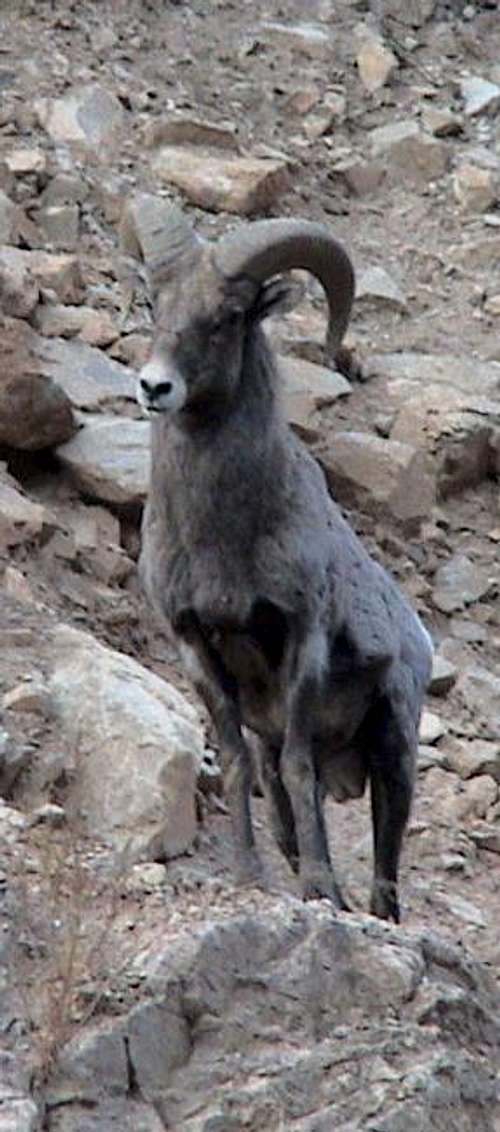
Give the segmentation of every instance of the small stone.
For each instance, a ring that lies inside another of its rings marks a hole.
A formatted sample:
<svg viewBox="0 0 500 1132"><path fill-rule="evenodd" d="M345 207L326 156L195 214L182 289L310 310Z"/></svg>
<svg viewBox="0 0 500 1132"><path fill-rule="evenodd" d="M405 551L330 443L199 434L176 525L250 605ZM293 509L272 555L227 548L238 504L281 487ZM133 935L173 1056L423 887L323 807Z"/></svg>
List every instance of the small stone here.
<svg viewBox="0 0 500 1132"><path fill-rule="evenodd" d="M342 178L351 192L358 196L363 196L373 193L380 186L385 174L385 166L383 162L367 161L354 155L350 157L342 157L334 162L331 172Z"/></svg>
<svg viewBox="0 0 500 1132"><path fill-rule="evenodd" d="M308 114L316 105L319 101L321 97L319 87L312 85L297 88L289 94L284 103L284 107L286 111L302 115Z"/></svg>
<svg viewBox="0 0 500 1132"><path fill-rule="evenodd" d="M398 60L394 53L377 38L367 35L357 51L356 61L361 81L364 88L369 94L373 94L387 84L399 66Z"/></svg>
<svg viewBox="0 0 500 1132"><path fill-rule="evenodd" d="M439 653L435 653L433 657L432 671L431 678L428 690L431 694L438 696L444 696L449 692L456 682L458 673L456 666Z"/></svg>
<svg viewBox="0 0 500 1132"><path fill-rule="evenodd" d="M81 204L87 199L89 193L88 185L82 177L75 173L57 173L49 182L41 195L40 200L43 207Z"/></svg>
<svg viewBox="0 0 500 1132"><path fill-rule="evenodd" d="M500 743L496 743L486 740L476 739L471 741L456 740L447 747L447 760L449 768L459 775L461 779L467 779L481 775L490 775L496 782L500 784Z"/></svg>
<svg viewBox="0 0 500 1132"><path fill-rule="evenodd" d="M27 605L35 605L35 596L31 587L27 579L20 570L13 566L8 565L5 570L3 576L3 588L6 594L15 601Z"/></svg>
<svg viewBox="0 0 500 1132"><path fill-rule="evenodd" d="M54 524L54 520L47 509L42 505L31 500L23 494L13 478L4 471L0 464L0 551L4 552L22 544L38 543L42 536L48 532Z"/></svg>
<svg viewBox="0 0 500 1132"><path fill-rule="evenodd" d="M484 307L485 312L496 317L500 315L500 294L495 294L490 296L485 300Z"/></svg>
<svg viewBox="0 0 500 1132"><path fill-rule="evenodd" d="M47 691L45 685L38 681L27 681L18 685L13 688L3 696L3 709L18 712L33 712L39 714L44 714L47 709L48 704Z"/></svg>
<svg viewBox="0 0 500 1132"><path fill-rule="evenodd" d="M324 100L319 103L314 114L308 116L304 124L304 132L311 141L331 133L335 126L344 120L346 111L346 101L345 94L331 92L326 94Z"/></svg>
<svg viewBox="0 0 500 1132"><path fill-rule="evenodd" d="M210 211L226 211L238 214L247 215L266 210L288 188L290 181L290 163L285 158L231 157L221 156L186 147L163 147L152 159L153 172L163 181L174 185L183 191L191 202Z"/></svg>
<svg viewBox="0 0 500 1132"><path fill-rule="evenodd" d="M469 830L468 835L473 842L481 849L496 853L500 853L500 827L493 824L484 823Z"/></svg>
<svg viewBox="0 0 500 1132"><path fill-rule="evenodd" d="M422 714L419 732L419 741L425 745L431 746L446 734L447 728L443 721L434 713L424 708Z"/></svg>
<svg viewBox="0 0 500 1132"><path fill-rule="evenodd" d="M452 617L450 621L449 628L452 637L464 642L472 644L480 644L485 643L488 639L488 631L485 625L476 622L465 618Z"/></svg>
<svg viewBox="0 0 500 1132"><path fill-rule="evenodd" d="M460 86L461 94L464 101L464 113L470 117L484 113L494 113L500 106L500 87L493 83L478 76L472 76L461 81Z"/></svg>
<svg viewBox="0 0 500 1132"><path fill-rule="evenodd" d="M430 133L437 137L458 136L462 131L463 127L460 118L445 107L430 106L426 106L422 113L422 122L425 129Z"/></svg>
<svg viewBox="0 0 500 1132"><path fill-rule="evenodd" d="M79 339L68 341L58 338L40 338L36 344L36 354L40 370L46 378L50 378L60 386L75 407L90 412L96 409L119 407L126 401L135 403L136 376L129 368L113 360L100 350Z"/></svg>
<svg viewBox="0 0 500 1132"><path fill-rule="evenodd" d="M143 131L143 142L149 148L165 145L194 145L233 150L237 149L237 129L234 123L221 123L208 121L189 114L179 113L166 118L154 119L146 122Z"/></svg>
<svg viewBox="0 0 500 1132"><path fill-rule="evenodd" d="M446 354L437 355L420 352L403 351L390 354L374 355L368 359L366 370L367 376L382 376L388 379L399 379L414 382L416 386L416 392L424 390L426 386L435 383L451 386L468 394L488 397L497 395L500 390L500 364L496 362L482 362L475 358L460 355ZM500 244L496 255L500 255Z"/></svg>
<svg viewBox="0 0 500 1132"><path fill-rule="evenodd" d="M165 884L167 877L165 866L163 864L152 862L135 865L132 869L126 880L126 890L130 893L151 893L161 890Z"/></svg>
<svg viewBox="0 0 500 1132"><path fill-rule="evenodd" d="M294 428L303 436L310 439L318 434L318 410L332 404L338 399L351 393L351 386L345 377L339 373L301 359L278 355L278 360L284 379L285 389L285 409L288 419Z"/></svg>
<svg viewBox="0 0 500 1132"><path fill-rule="evenodd" d="M42 174L46 171L47 165L47 155L42 149L35 147L19 146L5 156L6 163L11 173L16 177L20 177L32 174Z"/></svg>
<svg viewBox="0 0 500 1132"><path fill-rule="evenodd" d="M18 274L25 273L26 277L31 277L39 286L55 292L61 302L79 302L82 292L82 282L79 264L77 257L73 255L60 253L49 253L41 250L27 251L16 248L0 248L0 273L6 270Z"/></svg>
<svg viewBox="0 0 500 1132"><path fill-rule="evenodd" d="M72 436L76 427L69 399L64 392L50 377L43 374L36 353L36 339L30 327L19 320L4 320L1 332L1 344L2 370L0 374L0 442L10 447L30 451L37 451L62 442Z"/></svg>
<svg viewBox="0 0 500 1132"><path fill-rule="evenodd" d="M79 237L79 207L75 204L50 205L42 209L39 215L41 226L49 243L57 250L66 251L71 251L77 248Z"/></svg>
<svg viewBox="0 0 500 1132"><path fill-rule="evenodd" d="M487 595L491 588L493 583L492 579L483 568L474 563L465 554L456 554L436 571L432 596L433 603L441 612L449 613L474 603Z"/></svg>
<svg viewBox="0 0 500 1132"><path fill-rule="evenodd" d="M419 743L418 752L417 769L420 771L426 771L435 767L447 769L448 764L447 753L439 748L426 743Z"/></svg>
<svg viewBox="0 0 500 1132"><path fill-rule="evenodd" d="M368 300L401 311L407 311L407 301L403 291L397 282L383 267L373 266L361 273L356 283L356 301Z"/></svg>
<svg viewBox="0 0 500 1132"><path fill-rule="evenodd" d="M51 826L53 828L60 828L66 823L66 813L63 807L54 803L47 802L33 810L30 816L30 825L34 825L43 824Z"/></svg>
<svg viewBox="0 0 500 1132"><path fill-rule="evenodd" d="M498 784L488 775L480 775L464 782L462 791L455 797L455 810L457 822L464 823L473 818L485 818L491 806L495 804L498 797Z"/></svg>
<svg viewBox="0 0 500 1132"><path fill-rule="evenodd" d="M0 244L11 244L17 242L18 223L17 218L18 210L16 206L4 192L0 188Z"/></svg>
<svg viewBox="0 0 500 1132"><path fill-rule="evenodd" d="M26 265L9 257L9 249L4 249L0 254L0 309L5 314L14 318L26 319L32 315L39 301L39 286Z"/></svg>
<svg viewBox="0 0 500 1132"><path fill-rule="evenodd" d="M453 193L458 203L465 211L474 212L485 212L497 201L499 193L497 179L492 171L467 162L456 170L453 179Z"/></svg>
<svg viewBox="0 0 500 1132"><path fill-rule="evenodd" d="M301 23L294 25L269 21L261 24L258 34L259 41L301 54L311 59L326 59L330 57L332 49L332 39L329 33L317 24Z"/></svg>

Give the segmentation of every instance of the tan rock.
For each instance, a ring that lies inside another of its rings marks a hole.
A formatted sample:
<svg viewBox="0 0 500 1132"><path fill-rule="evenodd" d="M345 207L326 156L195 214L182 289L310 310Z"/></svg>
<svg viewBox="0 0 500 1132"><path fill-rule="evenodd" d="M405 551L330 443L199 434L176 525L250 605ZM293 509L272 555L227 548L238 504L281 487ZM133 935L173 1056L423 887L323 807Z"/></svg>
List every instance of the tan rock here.
<svg viewBox="0 0 500 1132"><path fill-rule="evenodd" d="M334 128L345 119L346 109L346 95L339 92L327 92L323 100L319 102L314 114L308 116L304 123L304 131L307 137L312 140L333 132Z"/></svg>
<svg viewBox="0 0 500 1132"><path fill-rule="evenodd" d="M47 240L54 249L64 251L72 251L77 248L79 237L79 208L77 204L49 205L40 211L39 216L40 223Z"/></svg>
<svg viewBox="0 0 500 1132"><path fill-rule="evenodd" d="M158 246L166 229L171 207L170 203L165 198L148 193L137 193L127 200L122 211L119 228L120 245L123 253L143 260L147 267L158 254Z"/></svg>
<svg viewBox="0 0 500 1132"><path fill-rule="evenodd" d="M266 210L286 189L290 182L290 164L286 159L247 157L224 157L210 153L204 153L194 148L170 146L161 149L152 159L153 171L160 179L182 190L190 201L210 211L225 211L246 215Z"/></svg>
<svg viewBox="0 0 500 1132"><path fill-rule="evenodd" d="M446 171L448 164L448 151L445 143L425 133L412 118L373 129L370 134L371 152L374 159L384 158L387 165L387 174L399 179L403 171L409 183L420 187L440 178Z"/></svg>
<svg viewBox="0 0 500 1132"><path fill-rule="evenodd" d="M471 117L486 113L494 114L500 106L500 87L494 83L479 76L471 76L463 79L460 84L461 95L464 101L464 111L467 116Z"/></svg>
<svg viewBox="0 0 500 1132"><path fill-rule="evenodd" d="M358 196L364 196L375 192L383 180L385 173L385 164L381 161L367 161L353 154L349 156L342 157L334 162L332 172L344 180L349 190Z"/></svg>
<svg viewBox="0 0 500 1132"><path fill-rule="evenodd" d="M484 307L485 312L495 317L500 316L500 293L491 295L485 300Z"/></svg>
<svg viewBox="0 0 500 1132"><path fill-rule="evenodd" d="M90 345L106 347L116 340L118 336L118 331L109 312L104 310L96 310L82 306L42 304L38 308L35 315L34 323L37 330L45 337L58 337L71 338L79 335L82 340Z"/></svg>
<svg viewBox="0 0 500 1132"><path fill-rule="evenodd" d="M424 107L422 114L422 122L425 129L430 133L437 137L455 136L461 133L463 129L461 119L446 107L440 107L431 105Z"/></svg>
<svg viewBox="0 0 500 1132"><path fill-rule="evenodd" d="M5 155L5 161L11 173L16 177L20 177L31 174L40 174L44 173L47 167L47 155L43 150L37 147L18 146Z"/></svg>
<svg viewBox="0 0 500 1132"><path fill-rule="evenodd" d="M426 517L435 501L435 484L429 472L425 456L413 447L367 433L353 432L339 432L333 437L328 452L321 457L334 494L340 494L362 505L368 504L377 509L387 510L399 520L411 522Z"/></svg>
<svg viewBox="0 0 500 1132"><path fill-rule="evenodd" d="M13 249L3 248L0 252L0 310L5 314L15 318L29 318L37 306L39 298L39 285L32 275L25 261L21 261L10 254Z"/></svg>
<svg viewBox="0 0 500 1132"><path fill-rule="evenodd" d="M149 148L164 145L194 145L234 150L238 149L237 129L234 123L221 123L209 121L186 113L177 113L165 118L156 118L146 122L143 131L143 142Z"/></svg>
<svg viewBox="0 0 500 1132"><path fill-rule="evenodd" d="M311 440L317 437L321 423L318 411L334 403L338 398L348 395L351 391L351 386L345 377L339 373L304 360L290 357L277 356L284 379L285 411L288 419L297 432L305 438Z"/></svg>
<svg viewBox="0 0 500 1132"><path fill-rule="evenodd" d="M3 465L0 465L0 551L4 552L18 545L26 543L33 543L39 541L42 535L47 533L54 524L54 520L47 509L42 505L31 500L22 492L19 486L13 478L7 474Z"/></svg>
<svg viewBox="0 0 500 1132"><path fill-rule="evenodd" d="M332 49L332 37L326 29L316 24L308 23L288 24L269 21L261 24L258 34L259 41L301 54L311 59L326 59L330 57Z"/></svg>
<svg viewBox="0 0 500 1132"><path fill-rule="evenodd" d="M464 211L473 212L486 212L497 200L499 195L498 181L493 171L470 163L465 163L456 170L453 179L453 192L456 200Z"/></svg>
<svg viewBox="0 0 500 1132"><path fill-rule="evenodd" d="M60 301L70 303L79 301L82 293L82 282L79 264L77 257L69 254L53 254L41 250L27 251L16 248L5 248L0 248L0 272L8 271L19 278L23 273L26 278L31 277L39 286L55 291Z"/></svg>
<svg viewBox="0 0 500 1132"><path fill-rule="evenodd" d="M74 406L88 412L100 408L121 408L124 401L135 403L135 392L136 376L129 368L110 358L102 351L79 339L68 341L58 338L44 338L40 337L36 339L35 348L40 371L59 385L65 392Z"/></svg>
<svg viewBox="0 0 500 1132"><path fill-rule="evenodd" d="M62 389L48 377L43 375L35 352L35 335L21 320L5 319L0 331L0 442L10 447L34 451L60 443L72 436L76 428L70 401Z"/></svg>
<svg viewBox="0 0 500 1132"><path fill-rule="evenodd" d="M387 84L399 66L398 59L390 49L380 40L370 36L366 36L359 46L356 57L356 61L361 81L364 88L369 94L373 94Z"/></svg>
<svg viewBox="0 0 500 1132"><path fill-rule="evenodd" d="M92 636L61 624L53 634L53 674L49 682L50 701L66 739L76 754L76 780L73 788L74 799L81 808L87 828L93 835L127 852L127 860L134 861L141 857L175 856L190 847L196 832L195 795L197 769L203 760L204 736L195 710L177 690L130 658L100 644Z"/></svg>
<svg viewBox="0 0 500 1132"><path fill-rule="evenodd" d="M421 719L419 734L419 739L422 744L431 746L444 736L447 731L446 725L443 721L437 714L424 708Z"/></svg>

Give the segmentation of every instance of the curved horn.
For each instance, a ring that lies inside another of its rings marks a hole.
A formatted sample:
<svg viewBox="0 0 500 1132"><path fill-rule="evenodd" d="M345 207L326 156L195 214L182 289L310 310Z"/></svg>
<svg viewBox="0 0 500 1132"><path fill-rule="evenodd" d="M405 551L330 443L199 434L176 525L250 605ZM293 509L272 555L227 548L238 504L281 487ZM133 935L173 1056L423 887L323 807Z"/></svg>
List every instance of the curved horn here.
<svg viewBox="0 0 500 1132"><path fill-rule="evenodd" d="M143 256L153 290L157 291L161 284L169 278L180 260L195 259L199 256L202 244L181 210L169 202L148 197L145 193L142 198L138 226L139 239Z"/></svg>
<svg viewBox="0 0 500 1132"><path fill-rule="evenodd" d="M343 247L322 224L306 220L286 219L272 219L254 222L223 237L215 247L215 262L222 274L228 277L244 275L261 282L273 275L294 268L307 270L317 277L325 291L329 306L329 323L326 342L328 352L337 355L349 320L354 294L354 272L350 258Z"/></svg>
<svg viewBox="0 0 500 1132"><path fill-rule="evenodd" d="M215 251L216 266L225 276L247 275L259 282L264 282L269 276L288 271L293 267L300 267L316 276L324 288L328 299L329 315L327 338L327 350L336 354L344 337L354 297L354 273L351 261L342 245L331 235L325 225L306 220L259 220L228 234L218 241Z"/></svg>

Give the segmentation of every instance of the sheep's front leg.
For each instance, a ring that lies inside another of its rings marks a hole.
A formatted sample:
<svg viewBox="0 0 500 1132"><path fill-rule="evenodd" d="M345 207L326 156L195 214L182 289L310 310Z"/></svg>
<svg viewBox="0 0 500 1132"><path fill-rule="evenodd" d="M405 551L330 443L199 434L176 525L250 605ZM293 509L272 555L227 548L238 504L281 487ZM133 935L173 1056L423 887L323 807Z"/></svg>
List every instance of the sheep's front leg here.
<svg viewBox="0 0 500 1132"><path fill-rule="evenodd" d="M331 862L322 808L322 798L315 772L309 730L304 712L294 712L288 728L281 756L281 775L293 809L299 854L299 873L304 900L327 897L340 909L348 910L334 875Z"/></svg>
<svg viewBox="0 0 500 1132"><path fill-rule="evenodd" d="M281 748L269 742L262 741L260 745L261 751L261 768L273 835L279 848L289 863L294 873L299 873L299 853L294 816L289 796L282 781L280 766L281 756Z"/></svg>
<svg viewBox="0 0 500 1132"><path fill-rule="evenodd" d="M250 803L253 775L251 756L242 734L237 692L216 653L205 638L202 630L193 618L182 633L180 646L182 658L187 672L209 712L214 725L220 749L225 793L228 802L237 859L237 872L240 883L256 883L261 879L262 869L256 849L251 814Z"/></svg>

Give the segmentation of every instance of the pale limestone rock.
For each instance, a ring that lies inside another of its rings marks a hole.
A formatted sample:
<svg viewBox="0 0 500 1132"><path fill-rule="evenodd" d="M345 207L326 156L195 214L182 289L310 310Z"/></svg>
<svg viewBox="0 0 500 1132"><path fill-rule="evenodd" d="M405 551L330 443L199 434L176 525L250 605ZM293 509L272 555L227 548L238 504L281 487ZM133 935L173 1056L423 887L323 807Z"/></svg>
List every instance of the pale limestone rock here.
<svg viewBox="0 0 500 1132"><path fill-rule="evenodd" d="M96 82L72 88L61 98L41 98L35 101L35 111L41 124L56 143L77 144L92 152L97 157L101 156L107 160L110 152L120 141L124 133L125 113L121 104L115 95Z"/></svg>
<svg viewBox="0 0 500 1132"><path fill-rule="evenodd" d="M141 504L146 497L149 483L150 449L150 425L148 421L138 421L116 416L97 415L89 418L88 422L72 440L57 449L57 455L70 471L78 487L87 495L95 499L118 504Z"/></svg>
<svg viewBox="0 0 500 1132"><path fill-rule="evenodd" d="M427 516L435 500L435 484L428 470L425 456L411 446L367 433L351 432L339 432L333 437L328 453L321 458L335 495L338 488L361 505L369 500L371 504L386 509L400 521L416 521Z"/></svg>
<svg viewBox="0 0 500 1132"><path fill-rule="evenodd" d="M487 571L469 558L464 554L455 554L436 570L432 595L433 604L443 612L450 613L463 608L478 601L492 589L493 579Z"/></svg>
<svg viewBox="0 0 500 1132"><path fill-rule="evenodd" d="M47 206L41 210L39 216L42 229L48 242L55 249L61 251L73 251L78 247L80 221L79 216L79 208L77 204L61 204Z"/></svg>
<svg viewBox="0 0 500 1132"><path fill-rule="evenodd" d="M40 250L27 251L16 248L5 248L0 248L0 272L7 271L19 274L24 273L32 278L41 287L54 291L61 302L79 302L82 292L82 282L80 269L77 257L71 254L51 253Z"/></svg>
<svg viewBox="0 0 500 1132"><path fill-rule="evenodd" d="M39 678L32 681L26 680L10 689L4 694L2 703L4 709L22 713L27 712L34 712L42 715L48 708L48 697L46 685Z"/></svg>
<svg viewBox="0 0 500 1132"><path fill-rule="evenodd" d="M446 171L448 164L448 153L445 143L425 133L413 119L405 119L372 130L369 136L371 144L371 152L374 159L383 158L387 166L387 174L400 180L402 172L409 184L418 187L425 186L431 181L438 180Z"/></svg>
<svg viewBox="0 0 500 1132"><path fill-rule="evenodd" d="M301 359L278 355L278 360L284 379L285 410L287 418L295 429L306 438L311 439L318 434L320 422L317 411L332 404L339 398L348 395L351 391L351 387L347 379L340 373Z"/></svg>
<svg viewBox="0 0 500 1132"><path fill-rule="evenodd" d="M470 117L485 113L495 113L500 106L500 86L478 76L472 76L461 80L460 87L461 94L464 101L464 113Z"/></svg>
<svg viewBox="0 0 500 1132"><path fill-rule="evenodd" d="M136 376L131 369L110 358L102 351L79 339L68 341L58 338L39 338L36 344L36 353L41 373L55 381L64 390L74 406L87 412L100 408L117 406L124 401L135 401Z"/></svg>
<svg viewBox="0 0 500 1132"><path fill-rule="evenodd" d="M360 273L356 283L356 301L369 301L401 311L407 311L407 302L406 297L400 285L383 267L373 266Z"/></svg>
<svg viewBox="0 0 500 1132"><path fill-rule="evenodd" d="M238 150L237 128L234 123L225 123L213 122L185 113L177 113L165 118L155 118L146 122L143 129L143 142L149 148L164 145L196 145L210 148Z"/></svg>
<svg viewBox="0 0 500 1132"><path fill-rule="evenodd" d="M72 744L76 760L75 801L79 801L87 828L91 834L126 852L129 862L142 857L173 856L187 850L196 833L195 794L197 771L203 760L204 738L196 711L178 691L130 658L100 644L91 636L61 624L53 633L53 673L48 684L51 704L68 742Z"/></svg>
<svg viewBox="0 0 500 1132"><path fill-rule="evenodd" d="M373 94L387 84L399 66L398 59L390 49L380 40L368 34L363 40L357 50L356 61L361 81L364 88L369 94Z"/></svg>
<svg viewBox="0 0 500 1132"><path fill-rule="evenodd" d="M453 177L453 191L456 201L465 212L485 212L497 201L499 193L497 179L492 171L468 162L460 166L456 171Z"/></svg>
<svg viewBox="0 0 500 1132"><path fill-rule="evenodd" d="M287 24L269 21L261 24L258 33L259 41L304 55L308 58L324 60L330 57L332 49L332 38L328 31L322 26L310 23Z"/></svg>
<svg viewBox="0 0 500 1132"><path fill-rule="evenodd" d="M17 242L18 220L17 221L18 212L17 208L13 201L0 188L0 244L9 244Z"/></svg>
<svg viewBox="0 0 500 1132"><path fill-rule="evenodd" d="M423 108L422 115L422 124L427 131L437 137L456 136L462 132L462 124L461 119L448 108L431 105L427 105Z"/></svg>
<svg viewBox="0 0 500 1132"><path fill-rule="evenodd" d="M482 362L475 358L469 358L462 355L443 354L439 355L403 351L399 353L372 355L366 362L366 372L371 376L384 376L390 379L402 379L415 383L421 389L432 383L444 383L468 394L488 397L497 393L500 389L500 362Z"/></svg>
<svg viewBox="0 0 500 1132"><path fill-rule="evenodd" d="M444 656L437 652L433 655L432 671L430 682L428 689L429 693L436 696L444 696L449 692L456 682L458 674L457 667Z"/></svg>
<svg viewBox="0 0 500 1132"><path fill-rule="evenodd" d="M433 745L447 733L447 727L443 720L433 712L424 709L422 713L419 732L419 741L424 745Z"/></svg>
<svg viewBox="0 0 500 1132"><path fill-rule="evenodd" d="M0 551L4 551L24 543L38 542L43 534L50 530L55 521L46 508L42 505L31 500L24 494L11 476L10 477L0 464Z"/></svg>
<svg viewBox="0 0 500 1132"><path fill-rule="evenodd" d="M47 165L47 155L43 150L37 147L18 146L5 155L5 161L11 173L16 177L20 177L31 174L42 174L46 171Z"/></svg>
<svg viewBox="0 0 500 1132"><path fill-rule="evenodd" d="M160 180L174 185L182 191L191 202L210 211L226 211L244 215L265 211L283 193L290 183L290 163L284 158L230 157L198 150L194 147L166 146L158 151L152 158L152 170Z"/></svg>

